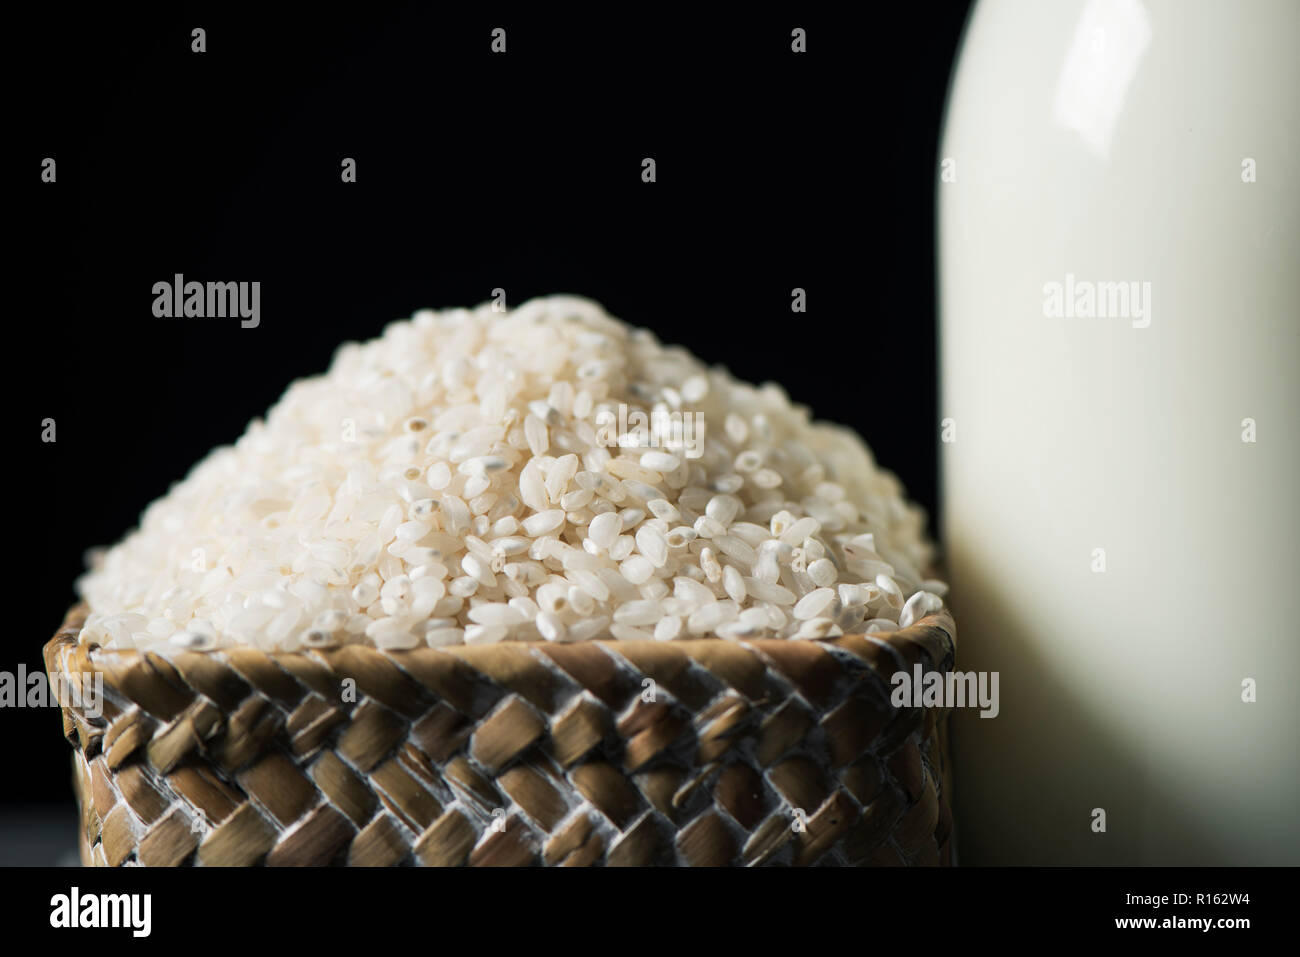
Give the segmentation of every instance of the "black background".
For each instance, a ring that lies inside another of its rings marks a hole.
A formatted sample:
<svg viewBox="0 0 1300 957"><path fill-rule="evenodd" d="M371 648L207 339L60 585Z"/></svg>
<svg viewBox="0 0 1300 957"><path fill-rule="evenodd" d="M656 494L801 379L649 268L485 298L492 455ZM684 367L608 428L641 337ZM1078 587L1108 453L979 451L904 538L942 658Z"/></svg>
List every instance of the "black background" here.
<svg viewBox="0 0 1300 957"><path fill-rule="evenodd" d="M10 410L23 483L8 494L21 505L10 539L22 610L0 669L40 668L40 649L72 602L85 548L113 542L211 446L231 442L298 377L323 371L341 340L370 338L419 307L475 306L502 286L512 307L540 293L577 292L750 381L777 380L819 417L850 423L933 515L937 441L933 202L943 103L968 4L963 1L871 6L869 19L758 6L730 14L636 6L584 15L547 11L462 13L442 6L305 8L284 19L201 8L50 10L10 24L10 42L27 67L14 90L20 133L9 149L21 209L7 346L20 372L10 381ZM64 804L73 827L67 758L55 711L6 710L2 802ZM243 330L237 319L155 319L151 286L179 273L199 281L261 281L261 327ZM790 52L792 27L808 30L808 53ZM490 30L507 29L507 54L490 53ZM791 288L807 290L807 314L790 313ZM43 157L57 159L57 183L39 182ZM207 53L190 52L192 27L207 29ZM357 184L340 182L342 158L357 159ZM641 182L641 158L656 159L658 182ZM56 419L57 443L40 443L40 422Z"/></svg>

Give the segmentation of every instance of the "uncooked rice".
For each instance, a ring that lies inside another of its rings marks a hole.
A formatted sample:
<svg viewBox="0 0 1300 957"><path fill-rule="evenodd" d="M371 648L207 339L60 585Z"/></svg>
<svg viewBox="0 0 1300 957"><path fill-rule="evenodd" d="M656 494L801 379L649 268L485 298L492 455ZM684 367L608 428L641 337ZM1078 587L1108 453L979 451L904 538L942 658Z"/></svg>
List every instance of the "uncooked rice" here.
<svg viewBox="0 0 1300 957"><path fill-rule="evenodd" d="M140 526L114 547L95 554L78 587L90 610L81 638L110 649L214 649L245 643L274 652L363 642L387 649L517 640L803 639L896 629L942 608L946 584L923 578L932 558L923 515L851 430L811 420L777 385L750 386L577 297L548 297L502 313L491 307L420 312L369 342L343 344L326 375L293 382L277 404L232 446L217 448L143 514Z"/></svg>

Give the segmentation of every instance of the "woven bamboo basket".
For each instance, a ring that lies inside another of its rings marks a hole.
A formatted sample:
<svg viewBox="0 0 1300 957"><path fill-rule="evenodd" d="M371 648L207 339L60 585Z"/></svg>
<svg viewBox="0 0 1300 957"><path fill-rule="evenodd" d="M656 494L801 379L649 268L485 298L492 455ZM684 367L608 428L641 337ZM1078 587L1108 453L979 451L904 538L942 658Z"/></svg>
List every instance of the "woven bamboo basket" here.
<svg viewBox="0 0 1300 957"><path fill-rule="evenodd" d="M950 864L952 827L946 711L891 707L889 676L901 669L950 670L956 631L946 610L893 633L822 640L524 643L383 652L356 644L329 651L269 654L252 648L170 655L85 648L77 640L85 608L74 608L44 651L47 670L75 683L82 675L103 674L102 715L93 717L70 704L63 709L64 734L74 747L75 784L81 815L81 857L87 865L844 865Z"/></svg>

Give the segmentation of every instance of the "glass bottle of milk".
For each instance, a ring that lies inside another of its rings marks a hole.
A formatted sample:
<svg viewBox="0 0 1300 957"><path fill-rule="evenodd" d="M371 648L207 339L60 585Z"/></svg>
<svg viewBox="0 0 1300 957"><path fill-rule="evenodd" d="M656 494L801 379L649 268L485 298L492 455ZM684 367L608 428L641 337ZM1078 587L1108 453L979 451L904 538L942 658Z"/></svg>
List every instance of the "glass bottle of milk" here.
<svg viewBox="0 0 1300 957"><path fill-rule="evenodd" d="M1300 32L1300 5L1288 0L987 0L973 12L951 90L938 170L944 529L962 670L1000 671L1000 714L986 721L970 710L956 715L954 738L957 843L964 863L1300 864L1300 407L1300 62L1292 48Z"/></svg>

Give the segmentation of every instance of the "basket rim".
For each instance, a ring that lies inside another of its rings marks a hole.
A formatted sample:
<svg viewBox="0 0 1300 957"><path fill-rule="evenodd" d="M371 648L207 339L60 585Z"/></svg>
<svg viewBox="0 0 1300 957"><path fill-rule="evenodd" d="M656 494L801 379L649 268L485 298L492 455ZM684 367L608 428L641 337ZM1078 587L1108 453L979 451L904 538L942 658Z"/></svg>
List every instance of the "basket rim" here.
<svg viewBox="0 0 1300 957"><path fill-rule="evenodd" d="M222 660L231 655L251 654L277 661L314 660L328 662L350 656L363 660L384 657L399 665L450 654L472 665L478 658L514 654L530 655L536 649L597 647L630 650L673 647L688 653L697 649L738 646L761 650L795 646L831 648L861 655L864 642L876 647L886 646L906 657L907 648L922 650L938 670L952 670L957 644L956 622L947 606L904 628L867 634L858 632L818 639L763 638L731 640L714 636L666 641L650 640L624 641L608 637L568 642L506 640L482 645L454 645L397 650L388 650L361 643L342 644L328 649L304 649L293 651L266 651L246 644L206 651L177 650L167 653L137 649L108 649L83 645L78 637L89 610L85 602L72 605L59 629L43 648L48 672L70 671L62 665L72 656L79 666L73 670L84 672L117 672L155 660L176 661L192 656Z"/></svg>

